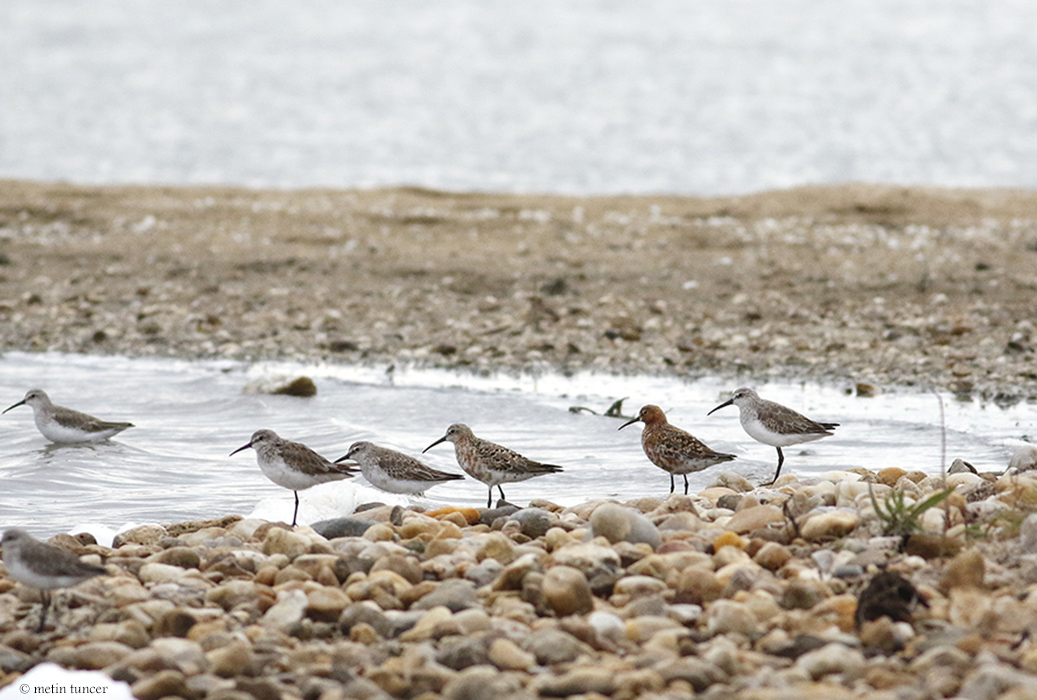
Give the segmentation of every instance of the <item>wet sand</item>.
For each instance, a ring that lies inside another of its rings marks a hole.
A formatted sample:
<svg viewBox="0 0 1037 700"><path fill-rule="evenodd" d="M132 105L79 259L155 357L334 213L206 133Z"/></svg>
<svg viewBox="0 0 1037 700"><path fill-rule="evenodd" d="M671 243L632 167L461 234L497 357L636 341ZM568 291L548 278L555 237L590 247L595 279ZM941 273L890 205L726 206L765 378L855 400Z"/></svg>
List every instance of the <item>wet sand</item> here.
<svg viewBox="0 0 1037 700"><path fill-rule="evenodd" d="M746 384L781 377L884 386L910 385L1005 402L1037 398L1034 322L1037 285L1037 192L852 185L793 189L738 197L585 197L437 192L417 189L288 191L217 187L89 186L3 181L0 192L0 350L62 351L76 353L313 360L494 370L639 372L687 377L718 374Z"/></svg>

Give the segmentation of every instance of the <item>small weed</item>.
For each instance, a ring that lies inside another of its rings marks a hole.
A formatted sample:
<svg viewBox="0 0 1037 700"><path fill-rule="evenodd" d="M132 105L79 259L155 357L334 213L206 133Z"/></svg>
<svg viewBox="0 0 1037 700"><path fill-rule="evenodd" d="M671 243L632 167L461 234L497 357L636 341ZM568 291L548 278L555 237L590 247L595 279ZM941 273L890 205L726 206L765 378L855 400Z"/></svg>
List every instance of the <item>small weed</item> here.
<svg viewBox="0 0 1037 700"><path fill-rule="evenodd" d="M922 530L921 517L928 510L937 505L953 493L953 489L945 489L934 494L922 501L910 505L903 491L892 490L884 501L884 506L879 504L869 484L869 493L875 512L883 523L883 535L906 537Z"/></svg>

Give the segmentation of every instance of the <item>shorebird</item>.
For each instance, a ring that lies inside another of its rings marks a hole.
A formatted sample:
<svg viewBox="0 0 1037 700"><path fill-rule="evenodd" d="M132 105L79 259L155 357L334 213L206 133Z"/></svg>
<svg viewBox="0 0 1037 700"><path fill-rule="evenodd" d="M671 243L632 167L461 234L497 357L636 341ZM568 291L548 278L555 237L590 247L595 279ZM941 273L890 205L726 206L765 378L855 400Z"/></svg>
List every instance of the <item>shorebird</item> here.
<svg viewBox="0 0 1037 700"><path fill-rule="evenodd" d="M751 437L760 442L777 448L778 458L777 470L773 479L764 485L774 484L780 474L784 458L782 447L789 446L820 439L832 435L832 431L839 423L821 423L808 418L783 405L770 401L761 399L753 389L743 387L734 391L730 399L711 410L707 415L727 406L734 405L740 409L740 421L743 428Z"/></svg>
<svg viewBox="0 0 1037 700"><path fill-rule="evenodd" d="M250 447L256 450L258 465L265 476L279 486L293 490L295 497L295 508L293 514L292 527L296 525L299 503L298 492L319 484L353 477L358 473L354 464L337 464L326 459L308 447L300 443L282 439L272 430L263 429L255 432L248 443L230 453L231 456Z"/></svg>
<svg viewBox="0 0 1037 700"><path fill-rule="evenodd" d="M359 441L350 446L348 453L335 461L352 460L358 464L365 479L375 487L387 492L414 495L423 494L426 489L448 481L465 479L463 475L447 473L433 469L416 459L400 452L365 441Z"/></svg>
<svg viewBox="0 0 1037 700"><path fill-rule="evenodd" d="M103 441L130 427L134 427L132 423L104 421L81 412L53 404L48 395L41 389L30 389L24 398L3 411L5 413L19 406L28 405L33 409L35 423L39 431L48 439L56 443L82 443Z"/></svg>
<svg viewBox="0 0 1037 700"><path fill-rule="evenodd" d="M682 474L684 481L684 494L688 493L688 486L687 474L697 472L712 466L735 459L735 455L716 452L687 432L668 423L665 414L657 405L644 405L637 416L620 426L620 430L639 421L646 424L641 436L642 447L650 462L670 473L671 495L675 490L674 474Z"/></svg>
<svg viewBox="0 0 1037 700"><path fill-rule="evenodd" d="M510 449L480 438L476 437L468 426L458 423L450 426L443 437L437 440L423 450L423 453L443 442L450 442L454 444L456 458L462 469L472 477L488 485L489 489L487 508L492 507L492 493L494 485L498 488L502 500L506 500L501 484L521 481L534 477L563 471L561 466L539 463L526 458Z"/></svg>
<svg viewBox="0 0 1037 700"><path fill-rule="evenodd" d="M36 632L43 633L48 609L51 600L50 591L75 585L93 577L107 573L105 568L84 562L69 550L37 540L25 530L12 528L5 531L0 544L3 554L3 562L9 576L17 582L40 590L42 599L41 617Z"/></svg>

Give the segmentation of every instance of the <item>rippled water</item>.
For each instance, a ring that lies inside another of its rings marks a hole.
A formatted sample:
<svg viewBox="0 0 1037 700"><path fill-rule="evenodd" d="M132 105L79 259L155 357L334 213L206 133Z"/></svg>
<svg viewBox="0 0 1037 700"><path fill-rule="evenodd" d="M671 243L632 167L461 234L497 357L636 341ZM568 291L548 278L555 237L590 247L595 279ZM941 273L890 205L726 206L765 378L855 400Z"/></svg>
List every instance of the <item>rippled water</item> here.
<svg viewBox="0 0 1037 700"><path fill-rule="evenodd" d="M455 422L467 422L479 435L514 448L532 458L565 466L566 472L505 486L508 499L519 504L541 496L566 505L598 497L665 496L669 476L649 463L639 448L639 423L617 433L620 420L567 410L575 404L604 410L617 398L628 397L627 414L645 403L661 404L673 423L692 432L714 448L739 455L731 467L754 481L766 481L773 473L776 451L745 436L733 407L705 416L734 385L717 380L688 382L662 377L562 376L474 376L435 371L384 372L376 369L329 365L254 364L10 353L0 357L0 403L4 408L20 400L29 387L44 387L54 401L107 419L133 421L137 426L106 443L90 446L51 446L34 427L31 409L22 406L0 417L0 528L20 524L43 536L93 522L116 530L130 523L184 521L236 513L282 519L291 518L292 493L269 482L260 472L251 449L229 457L257 428L270 428L333 459L343 455L354 440L366 439L416 455ZM806 477L833 469L898 466L937 474L942 461L939 404L934 394L899 392L861 399L847 394L842 387L770 383L757 386L762 394L820 419L842 423L832 438L787 449L784 471ZM1016 444L1037 439L1033 405L1005 408L944 398L946 406L947 461L959 456L982 470L1003 470ZM302 493L301 523L351 512L358 502L407 502L406 498L376 491L358 479L319 486ZM243 387L260 378L303 374L315 379L319 395L310 399L243 393ZM487 487L468 479L430 489L425 503L484 506ZM450 444L442 444L423 456L432 467L459 472ZM708 486L716 472L712 470L688 477L694 491Z"/></svg>
<svg viewBox="0 0 1037 700"><path fill-rule="evenodd" d="M735 0L604 2L597 0L438 0L434 2L226 0L154 1L4 0L0 10L0 177L90 182L215 183L296 187L319 185L342 187L413 184L454 189L592 193L628 192L731 193L815 183L858 181L956 185L1037 187L1037 41L1037 4L1026 0L788 0L776 3Z"/></svg>

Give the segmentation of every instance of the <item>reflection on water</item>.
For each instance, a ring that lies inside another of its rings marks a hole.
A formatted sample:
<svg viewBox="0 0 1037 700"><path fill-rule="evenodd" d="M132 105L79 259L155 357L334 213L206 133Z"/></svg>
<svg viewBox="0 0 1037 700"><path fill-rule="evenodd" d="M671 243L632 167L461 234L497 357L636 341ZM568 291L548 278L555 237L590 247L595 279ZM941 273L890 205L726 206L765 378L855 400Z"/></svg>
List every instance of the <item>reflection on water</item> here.
<svg viewBox="0 0 1037 700"><path fill-rule="evenodd" d="M673 422L719 450L739 455L731 468L758 483L774 475L775 449L752 441L741 429L736 410L705 416L734 385L717 379L690 383L667 377L616 377L595 375L485 378L435 371L396 371L391 382L380 370L329 365L255 364L11 353L0 357L0 405L16 403L31 386L45 388L55 402L110 420L129 420L137 425L107 443L79 446L52 446L36 431L29 408L17 409L0 418L0 527L24 526L43 537L88 521L118 528L127 523L182 521L256 512L263 517L290 518L293 496L261 475L251 451L228 457L258 428L270 428L333 459L343 455L354 440L369 440L416 456L453 422L467 422L479 436L510 446L531 458L565 466L565 472L505 486L509 499L521 504L539 496L566 505L598 497L630 498L668 493L669 476L649 463L641 451L637 425L618 433L622 420L567 410L577 404L604 411L616 398L628 397L624 413L633 414L643 403L657 403ZM805 478L831 469L900 467L938 473L942 454L939 402L933 393L890 393L867 399L848 395L842 388L784 383L757 384L760 393L818 419L841 423L834 437L786 449L784 472ZM1003 470L1017 443L1037 440L1033 406L999 407L946 399L946 460L962 457L981 470ZM358 479L324 485L302 492L301 523L350 511L360 501L406 502L406 498L375 491ZM318 396L309 399L243 393L242 387L259 376L309 375L318 383ZM486 487L468 479L431 488L425 501L440 505L484 506ZM459 473L450 445L439 446L422 457L435 468ZM708 486L716 472L711 470L688 477L694 491Z"/></svg>

